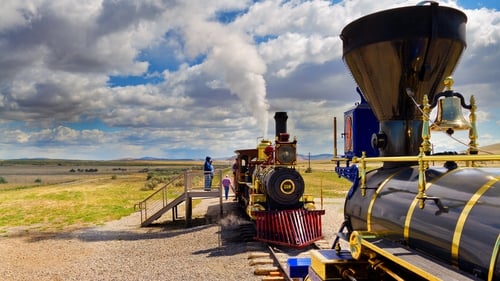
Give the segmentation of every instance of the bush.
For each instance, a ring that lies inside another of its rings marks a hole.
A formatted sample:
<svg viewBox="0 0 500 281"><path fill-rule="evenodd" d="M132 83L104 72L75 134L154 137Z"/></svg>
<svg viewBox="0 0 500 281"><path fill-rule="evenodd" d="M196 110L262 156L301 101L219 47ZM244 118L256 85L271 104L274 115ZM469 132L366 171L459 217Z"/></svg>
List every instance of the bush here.
<svg viewBox="0 0 500 281"><path fill-rule="evenodd" d="M153 190L155 188L156 184L150 181L149 181L145 183L143 189L141 190Z"/></svg>
<svg viewBox="0 0 500 281"><path fill-rule="evenodd" d="M36 183L40 183L43 181L39 178L37 178L37 180L36 178L34 182Z"/></svg>
<svg viewBox="0 0 500 281"><path fill-rule="evenodd" d="M0 184L4 184L7 183L7 180L4 180L6 179L0 176Z"/></svg>

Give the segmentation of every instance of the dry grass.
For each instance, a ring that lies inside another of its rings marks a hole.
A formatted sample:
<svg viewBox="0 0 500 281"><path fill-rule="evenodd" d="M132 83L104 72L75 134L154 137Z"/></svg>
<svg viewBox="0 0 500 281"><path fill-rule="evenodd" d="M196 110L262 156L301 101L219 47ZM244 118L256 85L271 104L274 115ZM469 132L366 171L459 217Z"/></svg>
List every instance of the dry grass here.
<svg viewBox="0 0 500 281"><path fill-rule="evenodd" d="M22 161L0 161L0 176L8 182L0 185L0 233L4 232L11 227L20 228L26 231L50 231L102 224L107 221L114 220L134 212L134 205L153 192L144 188L148 174L140 171L147 168L151 171L168 171L174 173L180 173L187 169L199 169L203 162L195 161L156 161L152 162L142 161L90 161L24 160ZM350 186L349 182L338 178L333 171L334 165L329 161L312 161L311 165L312 173L305 173L308 163L299 163L299 170L304 177L306 184L306 193L319 197L343 197ZM217 168L229 169L231 162L227 161L220 164ZM89 169L97 169L97 172L81 172Z"/></svg>
<svg viewBox="0 0 500 281"><path fill-rule="evenodd" d="M342 178L339 178L334 171L335 165L331 160L315 160L313 161L299 161L298 166L299 171L303 177L306 185L306 193L312 195L317 198L323 197L324 198L343 198L351 186L350 182ZM309 169L310 167L310 172L305 172Z"/></svg>
<svg viewBox="0 0 500 281"><path fill-rule="evenodd" d="M18 188L12 188L2 189L0 193L0 212L2 216L0 220L0 230L6 227L19 226L30 226L40 230L49 231L71 227L101 224L107 221L117 219L133 212L133 205L149 194L141 190L145 180L145 176L140 174L121 176L111 180L111 177L98 177L57 184L29 186L22 186Z"/></svg>
<svg viewBox="0 0 500 281"><path fill-rule="evenodd" d="M21 161L0 161L0 177L8 182L0 185L0 234L10 228L15 227L32 231L51 231L85 226L96 225L128 215L134 212L134 205L148 196L153 192L144 188L149 174L141 171L146 168L150 171L167 171L171 174L180 173L187 169L201 169L203 162L199 161L93 161L23 160ZM329 160L315 160L313 161L299 161L297 168L304 178L306 186L306 194L310 194L317 198L344 198L351 185L349 181L338 177L334 171L336 164ZM224 173L230 171L231 161L221 161L216 165L216 169L225 169ZM99 170L96 172L83 172L91 168ZM493 146L488 149L493 149L498 146Z"/></svg>
<svg viewBox="0 0 500 281"><path fill-rule="evenodd" d="M188 163L179 163L174 161L171 165L163 163L98 162L87 162L63 161L59 163L38 161L26 161L22 163L7 161L0 162L0 176L8 182L0 185L0 233L11 227L23 228L27 231L51 231L85 226L96 225L128 215L134 212L134 205L149 195L152 191L143 189L149 173L139 172L147 167L151 171L166 171L179 173L186 169L200 166L198 162ZM97 172L84 172L89 169L97 169Z"/></svg>

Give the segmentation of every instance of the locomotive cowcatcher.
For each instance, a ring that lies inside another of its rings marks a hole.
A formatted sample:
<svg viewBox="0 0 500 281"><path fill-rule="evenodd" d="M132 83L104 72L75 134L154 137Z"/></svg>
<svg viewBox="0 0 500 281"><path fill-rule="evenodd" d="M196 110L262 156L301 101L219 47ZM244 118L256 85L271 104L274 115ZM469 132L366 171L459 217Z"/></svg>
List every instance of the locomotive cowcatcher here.
<svg viewBox="0 0 500 281"><path fill-rule="evenodd" d="M276 132L274 143L268 140L263 140L258 144L257 148L236 150L235 169L234 178L236 198L249 217L255 221L256 233L254 239L274 244L297 248L301 248L311 244L315 241L322 238L322 224L321 220L324 210L315 210L314 200L312 196L304 194L305 184L301 174L296 170L297 158L296 148L297 144L297 139L291 140L286 127L286 122L288 117L286 112L275 112Z"/></svg>

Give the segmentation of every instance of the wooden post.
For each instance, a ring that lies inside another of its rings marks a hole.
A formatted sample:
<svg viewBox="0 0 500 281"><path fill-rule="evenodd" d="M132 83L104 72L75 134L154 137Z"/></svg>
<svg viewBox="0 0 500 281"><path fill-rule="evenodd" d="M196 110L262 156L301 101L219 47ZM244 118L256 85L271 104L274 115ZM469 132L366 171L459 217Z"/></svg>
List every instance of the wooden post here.
<svg viewBox="0 0 500 281"><path fill-rule="evenodd" d="M333 136L334 146L333 157L336 158L337 158L337 121L336 117L334 117L333 122Z"/></svg>
<svg viewBox="0 0 500 281"><path fill-rule="evenodd" d="M186 227L191 227L192 215L192 197L188 195L190 194L186 192L185 209Z"/></svg>
<svg viewBox="0 0 500 281"><path fill-rule="evenodd" d="M219 219L222 219L223 213L223 199L224 189L222 184L223 174L221 169L219 172L219 185L218 183L219 189L219 201L220 211L220 215Z"/></svg>

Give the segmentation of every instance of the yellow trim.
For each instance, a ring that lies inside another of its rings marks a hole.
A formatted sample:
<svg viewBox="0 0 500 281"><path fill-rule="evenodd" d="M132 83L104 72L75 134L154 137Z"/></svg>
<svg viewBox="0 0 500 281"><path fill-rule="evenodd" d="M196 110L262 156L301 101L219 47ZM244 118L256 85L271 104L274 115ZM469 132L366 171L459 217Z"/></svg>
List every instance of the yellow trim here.
<svg viewBox="0 0 500 281"><path fill-rule="evenodd" d="M361 258L362 252L362 236L358 234L360 233L357 231L353 231L355 232L352 232L349 238L349 243L351 255L353 258L357 260Z"/></svg>
<svg viewBox="0 0 500 281"><path fill-rule="evenodd" d="M249 203L250 205L255 203L259 203L266 202L266 198L265 194L261 194L260 193L256 194L250 194Z"/></svg>
<svg viewBox="0 0 500 281"><path fill-rule="evenodd" d="M452 245L451 244L452 264L458 268L458 261L459 251L461 236L463 228L468 216L472 209L479 200L482 195L487 191L488 191L490 187L500 180L500 175L499 177L493 178L480 188L478 190L469 200L465 205L458 219L453 236Z"/></svg>
<svg viewBox="0 0 500 281"><path fill-rule="evenodd" d="M407 214L405 220L404 228L403 232L404 240L407 241L409 240L409 234L410 226L412 218L415 208L419 202L419 200L416 196L410 205L410 206L407 212ZM426 191L432 184L428 183L426 187Z"/></svg>
<svg viewBox="0 0 500 281"><path fill-rule="evenodd" d="M373 195L370 201L369 208L368 206L366 221L367 219L367 231L371 231L371 217L372 209L374 205L375 201L378 196L380 192L384 187L395 175L396 175L403 171L402 170L398 170L398 171L386 178L379 186Z"/></svg>
<svg viewBox="0 0 500 281"><path fill-rule="evenodd" d="M493 247L493 251L491 254L490 264L490 268L488 271L488 281L492 281L493 279L493 275L495 272L495 266L497 262L498 257L498 253L500 249L500 233L497 237L497 241L495 243L495 247Z"/></svg>
<svg viewBox="0 0 500 281"><path fill-rule="evenodd" d="M418 163L418 173L419 171L418 183L417 188L418 186L418 192L416 197L419 199L419 208L423 209L425 206L425 199L427 196L425 193L426 186L427 186L426 182L427 182L425 174L425 172L428 167L428 162L423 161L423 156L425 156L424 150L421 146L420 151Z"/></svg>
<svg viewBox="0 0 500 281"><path fill-rule="evenodd" d="M353 247L360 252L359 256L361 256L361 253L369 253L365 250L368 249L387 258L388 259L418 275L426 280L433 281L441 281L441 279L432 274L427 272L418 266L407 261L397 256L390 253L383 248L378 246L365 239L377 238L377 234L368 232L359 231L355 231L351 234L351 238L354 234L354 237L350 239L351 251ZM351 255L356 259L354 254Z"/></svg>
<svg viewBox="0 0 500 281"><path fill-rule="evenodd" d="M360 183L361 187L360 186L361 192L361 194L364 198L366 195L366 162L364 161L363 160L359 166ZM362 158L360 159L364 160L366 157L366 152L364 151L362 151ZM356 157L352 159L354 161Z"/></svg>
<svg viewBox="0 0 500 281"><path fill-rule="evenodd" d="M422 158L423 161L486 161L500 161L500 154L481 154L479 155L424 155ZM351 161L354 165L355 163L370 162L418 162L420 157L418 156L400 156L378 157L353 157Z"/></svg>
<svg viewBox="0 0 500 281"><path fill-rule="evenodd" d="M500 233L497 237L497 239L495 245L493 249L492 255L490 261L488 276L488 281L493 281L494 274L495 268L500 250Z"/></svg>
<svg viewBox="0 0 500 281"><path fill-rule="evenodd" d="M288 194L286 195L292 194L294 193L296 188L294 182L288 178L280 183L280 189L283 194Z"/></svg>
<svg viewBox="0 0 500 281"><path fill-rule="evenodd" d="M410 205L406 215L404 229L403 233L405 242L409 240L410 225L414 212L415 208L419 202L420 201L418 197L415 197ZM458 168L443 174L435 178L430 182L427 182L424 191L426 192L437 180L446 175L447 176L458 171L462 169L463 168Z"/></svg>

